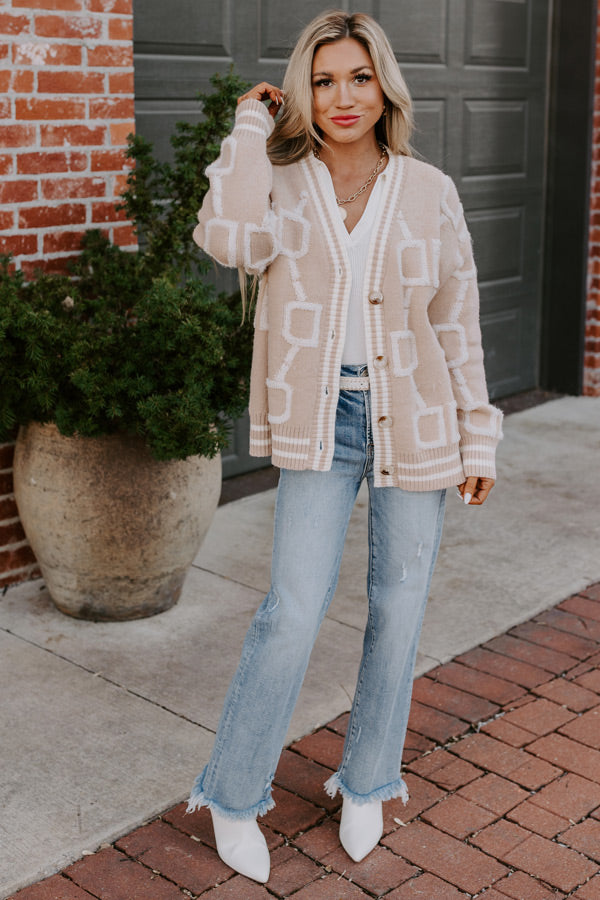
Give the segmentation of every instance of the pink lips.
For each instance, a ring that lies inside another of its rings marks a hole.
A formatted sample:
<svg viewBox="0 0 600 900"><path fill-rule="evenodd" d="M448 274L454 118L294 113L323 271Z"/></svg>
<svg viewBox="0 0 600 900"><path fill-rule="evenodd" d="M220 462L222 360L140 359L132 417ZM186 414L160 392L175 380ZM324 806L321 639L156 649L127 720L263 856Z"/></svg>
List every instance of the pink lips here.
<svg viewBox="0 0 600 900"><path fill-rule="evenodd" d="M344 116L332 117L331 120L333 123L343 126L349 126L357 122L360 117L355 115L350 116Z"/></svg>

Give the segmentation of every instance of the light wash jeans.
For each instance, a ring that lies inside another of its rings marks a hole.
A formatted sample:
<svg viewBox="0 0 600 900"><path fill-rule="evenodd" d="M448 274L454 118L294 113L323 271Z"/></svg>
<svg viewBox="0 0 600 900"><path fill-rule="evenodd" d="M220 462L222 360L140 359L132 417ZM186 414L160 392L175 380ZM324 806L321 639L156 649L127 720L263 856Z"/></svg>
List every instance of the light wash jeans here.
<svg viewBox="0 0 600 900"><path fill-rule="evenodd" d="M248 819L272 809L271 785L315 639L335 591L348 523L362 479L367 478L369 489L369 517L368 616L361 664L340 767L324 786L332 797L338 792L359 802L408 796L400 768L411 697L414 666L423 616L442 530L445 491L408 492L396 487L373 487L373 453L369 392L341 391L337 410L335 456L329 472L281 470L276 504L271 589L253 619L244 642L241 659L227 695L209 763L195 781L188 807L189 812L203 805L232 818ZM366 366L343 366L342 375L364 374Z"/></svg>

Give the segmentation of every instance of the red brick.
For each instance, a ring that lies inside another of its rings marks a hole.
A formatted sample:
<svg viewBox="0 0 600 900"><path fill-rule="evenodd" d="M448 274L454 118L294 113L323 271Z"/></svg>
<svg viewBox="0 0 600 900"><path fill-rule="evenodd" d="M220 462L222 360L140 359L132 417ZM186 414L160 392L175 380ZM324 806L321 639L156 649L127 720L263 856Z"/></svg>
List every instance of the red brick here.
<svg viewBox="0 0 600 900"><path fill-rule="evenodd" d="M179 886L195 893L200 893L231 876L232 870L220 860L215 851L173 828L165 822L156 821L137 830L116 842L115 846L156 872L175 882Z"/></svg>
<svg viewBox="0 0 600 900"><path fill-rule="evenodd" d="M527 792L523 790L509 780L502 778L494 773L489 773L461 788L458 794L499 815L505 814L528 796Z"/></svg>
<svg viewBox="0 0 600 900"><path fill-rule="evenodd" d="M37 252L38 244L37 235L29 234L13 234L4 236L0 240L0 248L1 252L11 254L14 256L29 255Z"/></svg>
<svg viewBox="0 0 600 900"><path fill-rule="evenodd" d="M572 821L573 823L587 815L600 804L600 785L572 773L567 773L542 789L531 798L531 802L537 806Z"/></svg>
<svg viewBox="0 0 600 900"><path fill-rule="evenodd" d="M15 93L31 94L34 90L34 73L31 71L14 71L12 74L10 88Z"/></svg>
<svg viewBox="0 0 600 900"><path fill-rule="evenodd" d="M537 790L552 781L562 773L559 769L542 760L538 759L530 755L526 762L521 766L510 772L509 777L518 784L530 790Z"/></svg>
<svg viewBox="0 0 600 900"><path fill-rule="evenodd" d="M14 498L10 497L0 498L0 521L4 521L18 516L18 510Z"/></svg>
<svg viewBox="0 0 600 900"><path fill-rule="evenodd" d="M56 173L82 171L87 168L87 154L80 152L34 152L17 155L17 168L19 174Z"/></svg>
<svg viewBox="0 0 600 900"><path fill-rule="evenodd" d="M413 686L412 701L416 700L423 704L445 712L471 723L477 722L491 717L498 711L498 706L486 700L455 688L433 680L431 678L423 677L416 680Z"/></svg>
<svg viewBox="0 0 600 900"><path fill-rule="evenodd" d="M271 862L271 871L268 884L270 890L279 897L283 898L313 882L323 876L323 869L302 854L289 848L280 848L282 849L291 850L291 857L277 865L277 859L273 856Z"/></svg>
<svg viewBox="0 0 600 900"><path fill-rule="evenodd" d="M84 176L79 178L62 178L44 179L41 184L42 196L49 200L65 200L95 197L99 198L105 196L107 187L105 179L97 177Z"/></svg>
<svg viewBox="0 0 600 900"><path fill-rule="evenodd" d="M293 895L294 900L356 900L365 896L359 887L341 878L336 874L331 874L323 878L310 884ZM244 894L232 895L231 900L247 900ZM209 894L210 900L212 900L212 896Z"/></svg>
<svg viewBox="0 0 600 900"><path fill-rule="evenodd" d="M455 758L445 749L439 748L427 754L411 763L407 768L412 771L428 779L433 773L454 762Z"/></svg>
<svg viewBox="0 0 600 900"><path fill-rule="evenodd" d="M61 204L57 206L48 206L24 207L19 212L19 228L54 227L61 225L73 225L84 224L86 220L86 207L82 204Z"/></svg>
<svg viewBox="0 0 600 900"><path fill-rule="evenodd" d="M409 794L409 799L406 806L400 798L395 798L386 802L383 806L384 822L384 834L401 827L398 822L407 823L421 814L424 810L429 808L439 801L444 796L444 792L428 781L408 772L404 778Z"/></svg>
<svg viewBox="0 0 600 900"><path fill-rule="evenodd" d="M89 103L89 117L91 120L96 119L104 120L117 119L123 119L132 120L134 117L134 105L133 98L129 99L123 98L90 98Z"/></svg>
<svg viewBox="0 0 600 900"><path fill-rule="evenodd" d="M479 851L421 822L414 822L405 828L400 828L394 833L383 838L382 843L412 863L469 893L477 893L490 885L507 873L506 868Z"/></svg>
<svg viewBox="0 0 600 900"><path fill-rule="evenodd" d="M111 41L130 41L133 37L133 26L132 17L120 19L112 18L109 21L109 32L108 36Z"/></svg>
<svg viewBox="0 0 600 900"><path fill-rule="evenodd" d="M583 591L579 592L584 598L595 600L600 603L600 582L591 585Z"/></svg>
<svg viewBox="0 0 600 900"><path fill-rule="evenodd" d="M491 856L505 862L508 854L521 843L531 836L530 832L516 824L502 819L484 829L477 834L472 836L471 843L478 847Z"/></svg>
<svg viewBox="0 0 600 900"><path fill-rule="evenodd" d="M519 639L512 630L511 633L500 635L484 645L488 649L523 662L538 668L546 670L556 675L569 669L577 658L571 656L565 652L561 652L527 640Z"/></svg>
<svg viewBox="0 0 600 900"><path fill-rule="evenodd" d="M525 871L564 891L570 891L580 885L597 872L597 866L577 853L551 841L534 834L507 854L506 859L509 864Z"/></svg>
<svg viewBox="0 0 600 900"><path fill-rule="evenodd" d="M435 746L435 742L410 730L407 730L403 751L403 764L407 764L415 759L432 750Z"/></svg>
<svg viewBox="0 0 600 900"><path fill-rule="evenodd" d="M449 715L413 700L410 711L408 726L412 730L440 743L445 743L451 738L463 733L469 728L467 724L454 716Z"/></svg>
<svg viewBox="0 0 600 900"><path fill-rule="evenodd" d="M137 247L137 235L134 227L130 225L124 225L122 226L113 226L112 231L112 243L121 247Z"/></svg>
<svg viewBox="0 0 600 900"><path fill-rule="evenodd" d="M69 264L74 257L72 256L50 258L46 259L38 259L31 261L24 259L21 262L21 268L27 280L32 280L37 277L39 272L43 272L47 274L68 274L69 268Z"/></svg>
<svg viewBox="0 0 600 900"><path fill-rule="evenodd" d="M563 631L559 631L553 628L533 622L526 622L511 630L511 634L544 647L551 649L559 653L569 655L578 660L584 659L598 649L597 642Z"/></svg>
<svg viewBox="0 0 600 900"><path fill-rule="evenodd" d="M21 15L12 15L8 13L0 13L0 34L10 35L11 34L17 35L30 32L30 18L27 16Z"/></svg>
<svg viewBox="0 0 600 900"><path fill-rule="evenodd" d="M44 124L40 126L42 146L78 147L85 146L101 146L106 143L107 127L103 125L90 126L86 125L66 125Z"/></svg>
<svg viewBox="0 0 600 900"><path fill-rule="evenodd" d="M558 608L575 615L580 616L585 619L591 619L596 621L600 621L600 603L588 596L573 596L560 603Z"/></svg>
<svg viewBox="0 0 600 900"><path fill-rule="evenodd" d="M133 70L129 71L109 74L109 93L113 95L120 94L129 94L133 95L134 91L134 75Z"/></svg>
<svg viewBox="0 0 600 900"><path fill-rule="evenodd" d="M573 772L596 783L600 782L600 752L594 749L573 741L565 736L557 734L552 734L539 739L528 747L528 751L568 771Z"/></svg>
<svg viewBox="0 0 600 900"><path fill-rule="evenodd" d="M275 808L269 811L263 819L265 825L286 836L290 837L315 825L324 815L323 810L295 795L278 787L273 787L273 798L276 803Z"/></svg>
<svg viewBox="0 0 600 900"><path fill-rule="evenodd" d="M597 875L580 888L576 893L572 895L572 900L600 900L600 875Z"/></svg>
<svg viewBox="0 0 600 900"><path fill-rule="evenodd" d="M456 658L458 662L491 675L513 682L526 688L531 688L549 680L548 672L542 668L536 667L512 658L498 654L484 648L478 647Z"/></svg>
<svg viewBox="0 0 600 900"><path fill-rule="evenodd" d="M506 714L504 718L506 722L539 736L550 733L574 718L575 714L544 698L534 700L528 704Z"/></svg>
<svg viewBox="0 0 600 900"><path fill-rule="evenodd" d="M322 865L329 867L350 881L379 897L386 892L418 874L418 870L401 859L389 850L378 846L364 859L358 863L353 862L341 847L324 857L321 861Z"/></svg>
<svg viewBox="0 0 600 900"><path fill-rule="evenodd" d="M594 693L563 677L550 682L534 689L535 693L545 697L576 712L583 712L598 704L598 696Z"/></svg>
<svg viewBox="0 0 600 900"><path fill-rule="evenodd" d="M468 895L461 892L447 882L441 880L430 874L426 873L416 878L409 880L397 889L386 895L386 900L463 900L467 900Z"/></svg>
<svg viewBox="0 0 600 900"><path fill-rule="evenodd" d="M22 203L38 199L38 185L36 180L16 180L14 181L6 181L0 182L0 202L5 204Z"/></svg>
<svg viewBox="0 0 600 900"><path fill-rule="evenodd" d="M555 608L546 611L542 614L536 617L535 621L553 628L557 630L562 630L596 641L600 641L600 621L592 619L587 619L581 616L577 616L560 609Z"/></svg>
<svg viewBox="0 0 600 900"><path fill-rule="evenodd" d="M91 150L91 170L96 172L101 171L120 171L130 168L131 164L126 158L122 149L113 149L109 150Z"/></svg>
<svg viewBox="0 0 600 900"><path fill-rule="evenodd" d="M568 820L544 809L542 809L531 801L527 801L509 812L507 815L508 819L517 823L524 828L548 838L552 838L565 828Z"/></svg>
<svg viewBox="0 0 600 900"><path fill-rule="evenodd" d="M560 729L560 733L565 735L579 742L600 750L600 705L596 707L569 722Z"/></svg>
<svg viewBox="0 0 600 900"><path fill-rule="evenodd" d="M452 794L433 807L422 814L421 818L435 827L458 838L463 839L487 826L497 818L496 814L479 806L456 794Z"/></svg>
<svg viewBox="0 0 600 900"><path fill-rule="evenodd" d="M35 19L35 33L39 36L55 38L77 38L85 40L99 40L102 36L102 22L97 17L85 16L37 15Z"/></svg>
<svg viewBox="0 0 600 900"><path fill-rule="evenodd" d="M272 894L269 894L263 886L251 881L243 876L239 875L203 894L201 900L272 900ZM180 900L186 896L179 893ZM145 900L145 898L140 898L140 900Z"/></svg>
<svg viewBox="0 0 600 900"><path fill-rule="evenodd" d="M82 94L86 93L101 94L105 93L105 76L101 73L96 73L77 71L39 71L38 76L38 93L65 94Z"/></svg>
<svg viewBox="0 0 600 900"><path fill-rule="evenodd" d="M330 769L336 770L342 758L344 739L339 735L326 729L322 729L304 737L299 741L292 744L290 749Z"/></svg>
<svg viewBox="0 0 600 900"><path fill-rule="evenodd" d="M531 742L532 738L531 733L513 725L503 717L499 717L485 724L480 730L498 740L517 748L522 747Z"/></svg>
<svg viewBox="0 0 600 900"><path fill-rule="evenodd" d="M0 210L0 230L11 230L14 226L14 212L11 210Z"/></svg>
<svg viewBox="0 0 600 900"><path fill-rule="evenodd" d="M96 202L92 204L92 222L97 223L121 221L124 220L125 216L123 212L118 212L115 208L114 203L108 202Z"/></svg>
<svg viewBox="0 0 600 900"><path fill-rule="evenodd" d="M214 836L211 818L209 810L204 807L190 814L186 813L187 803L184 802L179 804L166 812L161 817L162 820L171 824L176 828L181 831L200 840L209 846L215 848Z"/></svg>
<svg viewBox="0 0 600 900"><path fill-rule="evenodd" d="M281 755L274 779L274 783L281 787L299 795L309 801L330 811L337 809L342 804L339 795L334 798L329 797L325 791L323 785L331 775L331 771L299 754L285 749Z"/></svg>
<svg viewBox="0 0 600 900"><path fill-rule="evenodd" d="M70 44L60 44L54 41L52 43L46 42L33 44L29 42L23 43L14 43L12 48L13 54L13 64L27 66L43 64L57 66L61 65L70 66L82 66L82 51L81 46Z"/></svg>
<svg viewBox="0 0 600 900"><path fill-rule="evenodd" d="M600 696L600 669L595 669L581 675L575 679L577 683L585 688L595 692Z"/></svg>
<svg viewBox="0 0 600 900"><path fill-rule="evenodd" d="M2 154L0 157L0 175L10 175L14 174L15 164L14 166L15 161L14 156L10 154Z"/></svg>
<svg viewBox="0 0 600 900"><path fill-rule="evenodd" d="M17 120L42 120L81 119L85 118L85 101L77 100L22 98L16 98L15 103L15 111Z"/></svg>
<svg viewBox="0 0 600 900"><path fill-rule="evenodd" d="M570 828L560 836L560 841L575 850L600 863L600 821L589 819Z"/></svg>
<svg viewBox="0 0 600 900"><path fill-rule="evenodd" d="M293 839L293 844L298 847L307 855L316 860L320 860L327 854L333 851L339 847L339 824L333 820L328 818L325 821ZM383 807L385 813L387 804Z"/></svg>
<svg viewBox="0 0 600 900"><path fill-rule="evenodd" d="M6 573L19 570L35 564L36 560L32 550L28 544L24 544L19 547L15 547L10 549L4 549L0 550L0 572Z"/></svg>
<svg viewBox="0 0 600 900"><path fill-rule="evenodd" d="M131 14L132 10L132 0L88 0L87 7L90 12L99 12L103 13L107 12L118 15L127 14Z"/></svg>
<svg viewBox="0 0 600 900"><path fill-rule="evenodd" d="M55 875L43 881L23 889L17 893L9 897L8 900L90 900L91 895L60 875Z"/></svg>
<svg viewBox="0 0 600 900"><path fill-rule="evenodd" d="M452 752L476 765L500 775L506 776L527 762L528 758L526 752L505 745L482 733L467 735L467 736L452 746Z"/></svg>
<svg viewBox="0 0 600 900"><path fill-rule="evenodd" d="M113 848L108 848L86 857L65 870L65 874L78 885L103 900L182 900L182 894L175 885L161 878L159 879L149 869L134 861Z"/></svg>
<svg viewBox="0 0 600 900"><path fill-rule="evenodd" d="M129 135L133 134L135 130L134 122L127 121L126 122L110 123L110 141L113 146L120 147L124 147L127 145Z"/></svg>
<svg viewBox="0 0 600 900"><path fill-rule="evenodd" d="M88 67L133 67L133 50L131 45L109 45L98 45L88 49Z"/></svg>
<svg viewBox="0 0 600 900"><path fill-rule="evenodd" d="M496 888L503 896L513 898L513 900L544 900L563 900L564 895L545 885L523 872L516 871L512 873L506 878L496 884Z"/></svg>
<svg viewBox="0 0 600 900"><path fill-rule="evenodd" d="M5 148L17 148L30 146L35 143L35 126L20 124L2 124L0 127L0 147Z"/></svg>
<svg viewBox="0 0 600 900"><path fill-rule="evenodd" d="M6 547L12 544L16 544L25 540L25 534L20 521L16 520L8 524L0 525L0 547Z"/></svg>

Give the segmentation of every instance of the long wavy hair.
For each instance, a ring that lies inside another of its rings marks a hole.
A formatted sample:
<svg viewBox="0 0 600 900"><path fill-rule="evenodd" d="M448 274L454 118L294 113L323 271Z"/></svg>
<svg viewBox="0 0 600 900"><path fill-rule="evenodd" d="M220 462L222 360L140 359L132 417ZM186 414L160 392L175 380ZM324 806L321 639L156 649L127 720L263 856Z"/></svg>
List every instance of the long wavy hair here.
<svg viewBox="0 0 600 900"><path fill-rule="evenodd" d="M412 101L389 41L382 28L374 19L363 13L348 14L339 10L333 10L321 14L310 22L302 32L291 55L283 82L285 104L267 144L268 155L273 165L287 165L299 160L324 144L323 139L313 122L312 68L314 55L318 47L346 38L352 38L364 45L372 60L374 69L384 95L385 115L381 116L376 125L376 140L386 145L391 152L408 156L412 155L409 141L413 128Z"/></svg>

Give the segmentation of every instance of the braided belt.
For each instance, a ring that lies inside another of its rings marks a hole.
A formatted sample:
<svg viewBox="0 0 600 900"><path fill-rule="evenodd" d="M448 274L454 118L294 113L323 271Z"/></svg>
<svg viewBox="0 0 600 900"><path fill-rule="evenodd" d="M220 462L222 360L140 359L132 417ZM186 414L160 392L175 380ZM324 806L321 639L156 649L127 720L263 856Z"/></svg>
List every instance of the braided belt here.
<svg viewBox="0 0 600 900"><path fill-rule="evenodd" d="M340 376L340 390L351 391L365 391L369 390L370 384L368 376L362 377Z"/></svg>

